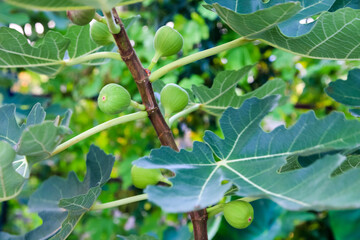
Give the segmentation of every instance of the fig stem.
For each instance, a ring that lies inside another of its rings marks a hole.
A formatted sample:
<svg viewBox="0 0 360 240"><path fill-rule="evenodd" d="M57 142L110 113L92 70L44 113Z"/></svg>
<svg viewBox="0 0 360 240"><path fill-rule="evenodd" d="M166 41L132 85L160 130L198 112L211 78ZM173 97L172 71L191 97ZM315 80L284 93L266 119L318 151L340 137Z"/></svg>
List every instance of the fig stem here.
<svg viewBox="0 0 360 240"><path fill-rule="evenodd" d="M208 208L206 209L208 214L208 218L210 218L214 216L223 211L223 210L225 203L220 203L216 205ZM259 197L246 197L235 200L236 201L240 201L251 202L260 199Z"/></svg>
<svg viewBox="0 0 360 240"><path fill-rule="evenodd" d="M113 119L96 126L72 138L58 146L51 154L51 156L53 156L59 153L77 143L99 132L107 129L114 126L132 121L141 119L145 119L148 116L146 111L142 111L131 114L130 114L116 118Z"/></svg>
<svg viewBox="0 0 360 240"><path fill-rule="evenodd" d="M247 39L243 38L239 38L230 42L202 51L193 54L182 58L171 63L166 65L152 73L150 77L150 82L153 82L157 80L169 72L177 68L208 57L233 48L238 47L254 40L252 40Z"/></svg>
<svg viewBox="0 0 360 240"><path fill-rule="evenodd" d="M112 34L117 34L119 33L121 29L120 26L115 23L115 20L112 12L110 11L103 11L104 17L105 15L106 20L109 30Z"/></svg>
<svg viewBox="0 0 360 240"><path fill-rule="evenodd" d="M145 106L144 105L132 100L131 100L130 104L133 108L138 109L142 111L146 110Z"/></svg>
<svg viewBox="0 0 360 240"><path fill-rule="evenodd" d="M118 53L114 52L97 52L99 53L95 53L71 59L68 61L64 61L64 65L69 66L78 65L76 64L81 64L81 63L97 59L109 59L122 60Z"/></svg>
<svg viewBox="0 0 360 240"><path fill-rule="evenodd" d="M223 203L219 203L221 204L218 204L212 207L210 207L206 209L208 214L208 218L210 218L222 212L225 204Z"/></svg>
<svg viewBox="0 0 360 240"><path fill-rule="evenodd" d="M147 69L149 69L151 71L155 65L156 65L158 61L161 56L160 53L159 55L157 51L151 61L151 63Z"/></svg>
<svg viewBox="0 0 360 240"><path fill-rule="evenodd" d="M96 12L94 18L96 21L101 22L105 24L107 24L106 21L106 19L101 16L101 15Z"/></svg>
<svg viewBox="0 0 360 240"><path fill-rule="evenodd" d="M148 199L148 195L146 194L142 194L140 195L133 196L131 197L125 198L110 202L102 204L96 204L92 206L90 210L99 210L111 208L129 204Z"/></svg>
<svg viewBox="0 0 360 240"><path fill-rule="evenodd" d="M197 110L201 107L201 104L195 104L191 106L192 107L187 108L180 112L172 116L169 120L169 126L172 126L174 122L180 118L185 116Z"/></svg>

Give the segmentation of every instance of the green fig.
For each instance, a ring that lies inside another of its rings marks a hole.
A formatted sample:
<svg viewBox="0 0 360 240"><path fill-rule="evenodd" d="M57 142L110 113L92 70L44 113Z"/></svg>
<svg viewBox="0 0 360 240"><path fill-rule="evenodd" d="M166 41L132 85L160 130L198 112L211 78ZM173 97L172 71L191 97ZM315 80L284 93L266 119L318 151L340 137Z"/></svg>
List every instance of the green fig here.
<svg viewBox="0 0 360 240"><path fill-rule="evenodd" d="M149 67L150 71L151 70L153 66L157 63L160 57L165 57L173 55L177 53L182 49L183 43L183 38L179 32L172 28L168 26L164 26L160 28L156 32L155 36L154 41L155 54Z"/></svg>
<svg viewBox="0 0 360 240"><path fill-rule="evenodd" d="M254 212L253 208L250 203L243 201L238 201L233 201L225 204L224 209L224 216L226 220L229 224L235 228L240 229L246 228L247 227L252 223L254 216Z"/></svg>
<svg viewBox="0 0 360 240"><path fill-rule="evenodd" d="M170 183L162 174L160 170L161 169L147 169L139 167L135 165L133 165L131 170L131 174L132 182L134 186L141 189L145 189L148 185L155 185L159 182L163 182L167 183L171 185L171 181Z"/></svg>
<svg viewBox="0 0 360 240"><path fill-rule="evenodd" d="M67 16L69 20L73 23L77 25L82 26L89 24L94 17L95 15L95 9L90 9L86 10L68 10L67 12Z"/></svg>
<svg viewBox="0 0 360 240"><path fill-rule="evenodd" d="M177 85L172 83L165 85L160 94L160 98L161 104L164 108L165 112L165 116L169 116L174 113L176 113L184 109L188 104L189 98L188 94L184 89Z"/></svg>
<svg viewBox="0 0 360 240"><path fill-rule="evenodd" d="M90 35L92 39L96 44L101 45L108 45L112 43L113 43L114 40L112 35L109 30L107 25L101 22L96 22L93 22L90 27Z"/></svg>
<svg viewBox="0 0 360 240"><path fill-rule="evenodd" d="M98 101L99 108L105 113L110 114L117 114L121 112L127 108L130 105L131 101L131 97L128 91L123 87L117 84L111 83L102 88L99 94Z"/></svg>

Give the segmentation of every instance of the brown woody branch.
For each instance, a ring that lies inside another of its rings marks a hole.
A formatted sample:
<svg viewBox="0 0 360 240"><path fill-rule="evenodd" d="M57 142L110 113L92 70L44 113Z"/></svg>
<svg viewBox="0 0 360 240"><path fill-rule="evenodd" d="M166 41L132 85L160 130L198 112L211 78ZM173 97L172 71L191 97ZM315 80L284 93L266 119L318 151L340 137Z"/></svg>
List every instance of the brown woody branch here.
<svg viewBox="0 0 360 240"><path fill-rule="evenodd" d="M162 145L168 146L177 151L179 151L174 139L173 135L162 114L157 104L152 86L149 80L149 75L143 67L132 46L129 39L124 26L114 7L113 12L116 24L120 25L121 29L118 34L113 34L113 36L117 45L121 56L131 73L136 83L144 105L145 105L148 116L155 130ZM207 240L207 213L205 208L199 211L189 213L194 227L194 234L195 240Z"/></svg>
<svg viewBox="0 0 360 240"><path fill-rule="evenodd" d="M121 56L131 73L136 83L144 105L145 105L148 116L157 133L157 134L162 145L169 146L178 152L178 148L175 142L171 131L162 115L155 98L151 83L150 83L148 74L143 67L134 50L131 44L127 34L124 26L115 9L113 9L113 13L115 18L115 22L120 25L121 28L120 33L113 35L119 50Z"/></svg>
<svg viewBox="0 0 360 240"><path fill-rule="evenodd" d="M196 240L208 240L207 231L207 223L208 217L206 209L202 209L202 210L190 212L189 214L191 218L193 224L194 238Z"/></svg>

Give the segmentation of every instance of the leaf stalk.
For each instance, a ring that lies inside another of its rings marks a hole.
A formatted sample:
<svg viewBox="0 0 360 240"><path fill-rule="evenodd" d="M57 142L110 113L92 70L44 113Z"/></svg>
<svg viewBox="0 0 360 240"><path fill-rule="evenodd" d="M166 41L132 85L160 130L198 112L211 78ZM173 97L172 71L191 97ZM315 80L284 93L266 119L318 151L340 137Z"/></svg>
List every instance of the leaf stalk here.
<svg viewBox="0 0 360 240"><path fill-rule="evenodd" d="M239 38L230 42L202 51L193 54L182 58L171 63L166 65L152 73L150 77L150 82L153 82L157 80L169 72L177 68L208 57L230 49L238 47L252 41L254 41L243 38Z"/></svg>
<svg viewBox="0 0 360 240"><path fill-rule="evenodd" d="M125 123L136 120L147 118L147 112L145 111L141 111L139 112L123 116L110 120L92 128L86 131L63 143L56 148L51 154L51 156L53 156L59 153L77 143L99 132L120 124Z"/></svg>
<svg viewBox="0 0 360 240"><path fill-rule="evenodd" d="M93 205L90 210L99 210L111 208L129 204L149 199L147 194L142 194L140 195L134 196L118 200L107 203L101 204L97 204Z"/></svg>

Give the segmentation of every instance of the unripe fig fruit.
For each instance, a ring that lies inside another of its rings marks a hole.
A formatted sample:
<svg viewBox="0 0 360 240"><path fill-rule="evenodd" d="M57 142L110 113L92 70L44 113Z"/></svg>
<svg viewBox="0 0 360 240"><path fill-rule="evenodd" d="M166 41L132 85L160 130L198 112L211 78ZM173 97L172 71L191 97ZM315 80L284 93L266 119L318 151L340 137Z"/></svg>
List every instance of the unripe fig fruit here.
<svg viewBox="0 0 360 240"><path fill-rule="evenodd" d="M188 104L189 98L188 94L184 89L177 85L172 83L165 85L160 94L160 99L161 103L164 108L165 112L165 116L168 116L172 114L180 111L184 109Z"/></svg>
<svg viewBox="0 0 360 240"><path fill-rule="evenodd" d="M154 42L154 46L156 53L160 57L165 57L173 55L177 53L182 49L183 43L183 38L179 32L172 28L168 26L163 26L156 31Z"/></svg>
<svg viewBox="0 0 360 240"><path fill-rule="evenodd" d="M112 43L113 43L113 37L109 30L107 25L101 22L96 22L93 22L90 27L90 35L93 41L99 45L108 45Z"/></svg>
<svg viewBox="0 0 360 240"><path fill-rule="evenodd" d="M73 23L77 25L83 26L89 24L94 17L95 15L95 9L90 9L86 10L71 10L67 11L67 16L69 20Z"/></svg>
<svg viewBox="0 0 360 240"><path fill-rule="evenodd" d="M226 220L229 224L235 228L240 229L246 228L247 227L252 223L254 216L254 212L253 208L250 203L243 201L231 201L233 202L226 203L224 207L224 216Z"/></svg>
<svg viewBox="0 0 360 240"><path fill-rule="evenodd" d="M128 91L123 87L117 84L112 83L107 85L102 88L99 94L98 101L99 108L105 113L110 114L117 114L121 112L127 108L130 105L131 101L131 97Z"/></svg>
<svg viewBox="0 0 360 240"><path fill-rule="evenodd" d="M148 185L154 185L163 180L166 179L162 174L160 170L161 169L147 169L139 167L135 165L133 165L131 170L131 174L132 182L134 186L141 189L145 189Z"/></svg>

